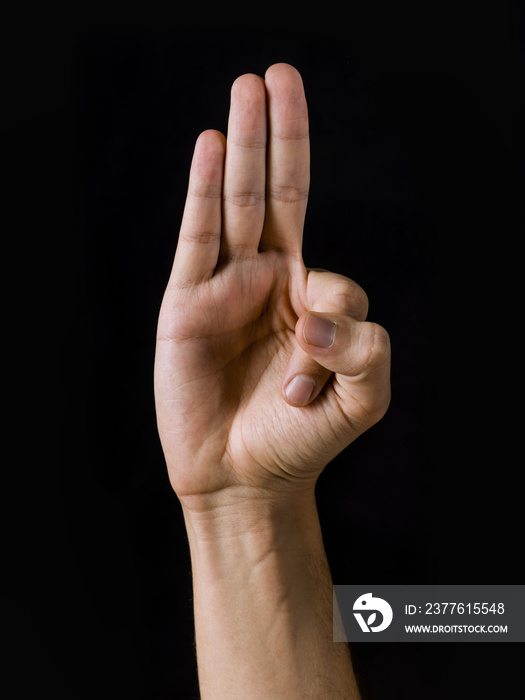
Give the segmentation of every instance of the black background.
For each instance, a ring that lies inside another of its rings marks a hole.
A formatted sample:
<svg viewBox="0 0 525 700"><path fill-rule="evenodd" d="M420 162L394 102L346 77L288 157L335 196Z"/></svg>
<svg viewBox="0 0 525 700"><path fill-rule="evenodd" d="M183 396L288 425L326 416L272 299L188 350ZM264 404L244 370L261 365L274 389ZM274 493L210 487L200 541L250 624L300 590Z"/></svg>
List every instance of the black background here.
<svg viewBox="0 0 525 700"><path fill-rule="evenodd" d="M328 268L357 280L370 296L370 319L385 325L391 335L393 400L387 416L334 461L318 480L319 511L335 583L519 583L522 559L520 373L523 315L520 305L523 222L523 19L519 5L496 2L370 4L309 9L307 22L284 21L269 8L231 19L234 10L220 11L203 26L207 13L150 19L142 14L67 17L48 10L9 25L4 49L5 276L9 289L4 298L7 360L5 386L16 390L9 402L14 450L6 453L4 504L4 628L10 651L6 661L14 682L11 697L29 698L36 688L59 698L197 698L189 554L179 504L169 486L155 424L152 377L157 314L174 253L194 140L204 128L226 129L230 83L243 72L263 73L275 61L291 62L303 75L311 122L312 182L303 249L307 266ZM365 699L487 697L510 694L519 675L518 645L476 644L368 644L353 648Z"/></svg>

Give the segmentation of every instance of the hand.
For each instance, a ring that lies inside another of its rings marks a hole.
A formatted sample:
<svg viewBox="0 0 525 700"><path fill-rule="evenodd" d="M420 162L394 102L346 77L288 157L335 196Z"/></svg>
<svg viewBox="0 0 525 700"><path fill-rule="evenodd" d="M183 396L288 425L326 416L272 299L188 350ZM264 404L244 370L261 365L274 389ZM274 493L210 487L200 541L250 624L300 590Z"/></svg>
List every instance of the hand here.
<svg viewBox="0 0 525 700"><path fill-rule="evenodd" d="M300 74L288 64L275 64L265 73L265 80L252 74L239 77L232 88L227 138L212 129L199 135L192 162L187 199L173 268L160 311L155 368L155 393L159 431L172 486L183 503L203 503L234 488L253 495L310 489L325 465L353 440L382 417L390 401L390 348L388 335L382 327L365 321L369 301L357 283L334 273L306 269L302 259L302 237L309 185L309 141L307 108Z"/></svg>

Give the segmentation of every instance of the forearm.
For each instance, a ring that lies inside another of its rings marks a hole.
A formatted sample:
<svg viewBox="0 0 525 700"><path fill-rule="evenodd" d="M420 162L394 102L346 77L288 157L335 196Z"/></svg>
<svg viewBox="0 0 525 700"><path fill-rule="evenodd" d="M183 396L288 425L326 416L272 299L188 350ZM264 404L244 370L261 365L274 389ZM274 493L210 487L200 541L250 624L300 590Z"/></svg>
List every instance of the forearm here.
<svg viewBox="0 0 525 700"><path fill-rule="evenodd" d="M319 698L324 697L358 700L359 696L347 645L333 642L332 621L332 583L323 543L313 490L292 498L244 499L230 498L212 510L184 507L192 560L197 654L202 700L269 699Z"/></svg>

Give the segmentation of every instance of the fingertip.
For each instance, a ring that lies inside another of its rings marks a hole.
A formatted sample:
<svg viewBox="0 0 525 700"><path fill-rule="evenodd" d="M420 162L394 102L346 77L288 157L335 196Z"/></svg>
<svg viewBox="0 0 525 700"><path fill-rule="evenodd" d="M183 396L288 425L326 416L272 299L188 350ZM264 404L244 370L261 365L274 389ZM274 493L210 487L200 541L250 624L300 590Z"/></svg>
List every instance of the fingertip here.
<svg viewBox="0 0 525 700"><path fill-rule="evenodd" d="M265 82L268 94L275 99L280 107L278 111L284 110L281 115L282 117L303 120L307 120L307 105L302 77L298 70L289 64L283 63L277 63L269 67L265 74ZM300 124L301 136L305 128L305 124Z"/></svg>
<svg viewBox="0 0 525 700"><path fill-rule="evenodd" d="M308 376L300 374L293 377L283 389L283 394L285 399L290 405L298 407L305 406L310 403L314 396L316 388L316 384L315 380Z"/></svg>
<svg viewBox="0 0 525 700"><path fill-rule="evenodd" d="M219 154L223 154L226 139L223 133L215 129L207 129L200 133L196 140L195 149L204 152L208 155Z"/></svg>
<svg viewBox="0 0 525 700"><path fill-rule="evenodd" d="M342 314L327 314L309 311L297 320L295 332L297 341L301 348L318 362L332 371L348 377L367 376L380 370L381 374L389 365L391 353L390 338L385 328L374 322L358 321L350 316Z"/></svg>
<svg viewBox="0 0 525 700"><path fill-rule="evenodd" d="M337 321L325 314L309 311L298 319L295 330L297 338L302 345L311 346L316 349L327 349L333 347L336 337Z"/></svg>
<svg viewBox="0 0 525 700"><path fill-rule="evenodd" d="M267 95L263 78L254 74L249 73L240 76L232 83L230 109L228 124L228 146L237 147L254 146L261 148L266 146L267 127L266 112L266 103ZM246 159L246 152L242 158Z"/></svg>
<svg viewBox="0 0 525 700"><path fill-rule="evenodd" d="M225 137L220 131L213 129L209 129L200 133L196 141L194 151L191 168L191 176L203 182L215 182L220 183L222 180L222 172L225 154Z"/></svg>
<svg viewBox="0 0 525 700"><path fill-rule="evenodd" d="M264 77L265 81L272 81L276 77L284 78L285 77L290 77L294 79L298 77L302 80L301 74L295 67L290 64L283 62L279 62L271 65L266 71Z"/></svg>
<svg viewBox="0 0 525 700"><path fill-rule="evenodd" d="M237 77L232 84L231 90L231 94L234 95L240 94L244 97L252 95L256 96L260 95L264 95L264 81L262 77L253 73L247 73Z"/></svg>

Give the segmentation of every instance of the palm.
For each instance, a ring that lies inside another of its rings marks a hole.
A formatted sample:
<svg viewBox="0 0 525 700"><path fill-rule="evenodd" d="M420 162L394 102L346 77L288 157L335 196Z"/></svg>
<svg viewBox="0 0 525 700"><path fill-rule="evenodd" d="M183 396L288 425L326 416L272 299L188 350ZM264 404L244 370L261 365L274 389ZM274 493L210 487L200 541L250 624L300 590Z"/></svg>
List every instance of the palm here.
<svg viewBox="0 0 525 700"><path fill-rule="evenodd" d="M323 295L323 272L308 273L301 259L301 241L308 186L308 147L306 105L299 75L291 67L282 65L271 68L265 83L254 76L242 76L233 92L225 163L224 159L224 137L216 132L204 132L196 146L186 207L173 272L164 298L159 321L155 384L159 430L174 489L180 496L214 492L234 484L269 488L315 478L324 465L359 433L358 420L362 401L347 391L341 403L336 373L330 387L301 409L283 397L283 376L300 370L316 377L317 395L332 373L305 352L296 335L296 323ZM352 311L357 318L366 316L358 286L345 279L344 292L346 307L330 301L328 311ZM269 141L266 145L266 90L268 90Z"/></svg>
<svg viewBox="0 0 525 700"><path fill-rule="evenodd" d="M295 321L305 311L306 271L300 262L292 264L280 254L267 253L241 265L225 268L199 293L176 289L168 292L164 305L179 312L170 312L166 321L170 335L162 336L162 315L159 333L158 354L169 356L172 380L169 384L163 383L166 402L170 403L171 430L165 433L164 450L179 456L192 474L178 491L215 490L235 480L264 480L267 475L261 468L271 471L286 462L286 445L277 462L264 458L265 448L275 442L272 428L284 421L293 423L280 394L282 376L295 347ZM200 463L206 478L196 468ZM267 406L273 407L270 416L266 410ZM201 455L203 442L206 456Z"/></svg>

